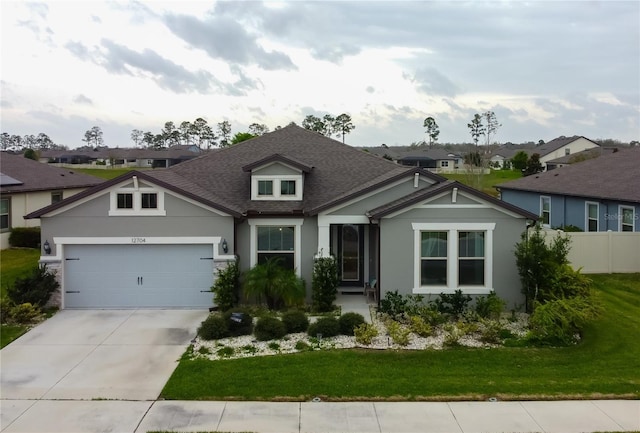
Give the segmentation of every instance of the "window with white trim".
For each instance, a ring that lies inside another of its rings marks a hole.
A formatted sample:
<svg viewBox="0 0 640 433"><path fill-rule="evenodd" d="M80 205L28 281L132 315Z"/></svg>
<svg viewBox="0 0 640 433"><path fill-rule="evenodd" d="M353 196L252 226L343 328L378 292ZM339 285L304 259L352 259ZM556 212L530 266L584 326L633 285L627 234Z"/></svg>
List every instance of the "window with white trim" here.
<svg viewBox="0 0 640 433"><path fill-rule="evenodd" d="M590 232L595 232L599 231L599 204L594 202L585 202L585 219L586 217L585 226L585 231Z"/></svg>
<svg viewBox="0 0 640 433"><path fill-rule="evenodd" d="M635 232L634 226L636 217L635 214L635 208L633 207L620 206L619 209L620 231L627 232Z"/></svg>
<svg viewBox="0 0 640 433"><path fill-rule="evenodd" d="M269 175L252 175L252 200L278 200L282 201L291 200L302 200L302 175L296 175L277 176Z"/></svg>
<svg viewBox="0 0 640 433"><path fill-rule="evenodd" d="M441 167L449 167L449 161L441 161Z"/></svg>
<svg viewBox="0 0 640 433"><path fill-rule="evenodd" d="M54 204L59 202L62 201L63 197L63 192L61 191L54 191L52 192L51 193L51 204Z"/></svg>
<svg viewBox="0 0 640 433"><path fill-rule="evenodd" d="M551 216L551 198L548 196L540 196L540 214L542 221L543 226L548 227L550 226Z"/></svg>
<svg viewBox="0 0 640 433"><path fill-rule="evenodd" d="M11 230L11 220L10 216L11 206L11 202L10 198L2 198L0 201L0 231L4 232Z"/></svg>
<svg viewBox="0 0 640 433"><path fill-rule="evenodd" d="M293 270L295 267L295 227L291 226L257 226L257 261L259 265L270 259L279 259L282 267Z"/></svg>
<svg viewBox="0 0 640 433"><path fill-rule="evenodd" d="M109 216L165 216L166 212L164 208L164 192L153 187L141 185L136 181L133 185L122 187L115 190L110 193L110 207Z"/></svg>
<svg viewBox="0 0 640 433"><path fill-rule="evenodd" d="M266 219L257 218L247 220L250 227L250 249L251 253L249 262L249 266L252 267L265 261L270 258L278 257L282 258L282 263L284 267L295 270L297 275L300 276L301 262L300 254L301 248L301 228L304 221L302 218L288 218Z"/></svg>
<svg viewBox="0 0 640 433"><path fill-rule="evenodd" d="M415 246L414 286L413 293L420 294L454 293L457 289L469 294L488 294L493 290L492 267L493 232L495 228L495 223L460 223L456 224L440 223L413 223Z"/></svg>

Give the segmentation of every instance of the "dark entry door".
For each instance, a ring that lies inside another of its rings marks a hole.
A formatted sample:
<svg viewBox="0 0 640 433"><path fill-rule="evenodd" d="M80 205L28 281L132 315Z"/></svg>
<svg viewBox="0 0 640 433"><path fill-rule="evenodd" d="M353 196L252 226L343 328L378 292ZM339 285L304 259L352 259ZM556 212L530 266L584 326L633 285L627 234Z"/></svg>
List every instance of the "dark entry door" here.
<svg viewBox="0 0 640 433"><path fill-rule="evenodd" d="M338 236L338 246L339 268L341 282L341 286L363 286L364 264L364 231L362 225L349 225L339 225Z"/></svg>

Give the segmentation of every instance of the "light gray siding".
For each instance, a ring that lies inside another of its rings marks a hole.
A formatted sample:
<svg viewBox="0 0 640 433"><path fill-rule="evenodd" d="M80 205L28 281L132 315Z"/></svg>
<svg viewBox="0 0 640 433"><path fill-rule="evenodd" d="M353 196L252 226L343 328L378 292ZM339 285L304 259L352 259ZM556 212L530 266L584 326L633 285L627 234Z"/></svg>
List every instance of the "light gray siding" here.
<svg viewBox="0 0 640 433"><path fill-rule="evenodd" d="M165 202L166 216L108 216L109 206L109 195L107 194L84 203L53 217L43 217L41 221L43 242L48 239L53 248L52 255L56 255L55 245L52 237L164 237L219 236L227 240L230 254L234 251L234 219L230 216L222 216L216 213L185 201L170 194L165 194Z"/></svg>
<svg viewBox="0 0 640 433"><path fill-rule="evenodd" d="M300 175L301 171L280 163L275 163L258 169L252 170L252 175L270 175L281 176L296 175Z"/></svg>
<svg viewBox="0 0 640 433"><path fill-rule="evenodd" d="M381 232L380 236L381 298L388 291L398 290L401 294L411 294L414 286L414 276L416 261L414 254L414 231L411 223L496 223L493 235L492 267L493 279L493 287L498 295L508 303L508 308L521 305L524 301L514 255L514 246L526 228L525 218L517 218L493 209L464 209L414 209L391 218L383 218L380 224Z"/></svg>
<svg viewBox="0 0 640 433"><path fill-rule="evenodd" d="M362 215L371 210L395 200L417 191L419 189L414 187L414 179L408 179L403 182L393 187L376 193L368 197L327 213L330 215ZM418 188L425 188L432 185L432 180L422 177Z"/></svg>

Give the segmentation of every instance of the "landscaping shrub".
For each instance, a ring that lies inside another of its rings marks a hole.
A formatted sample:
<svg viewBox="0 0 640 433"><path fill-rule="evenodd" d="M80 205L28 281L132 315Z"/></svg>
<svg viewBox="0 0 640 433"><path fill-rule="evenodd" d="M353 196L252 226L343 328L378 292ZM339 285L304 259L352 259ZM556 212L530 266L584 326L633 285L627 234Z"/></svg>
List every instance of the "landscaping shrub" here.
<svg viewBox="0 0 640 433"><path fill-rule="evenodd" d="M462 316L471 301L471 297L468 295L463 295L462 290L458 289L452 294L445 294L443 293L433 302L438 311L444 314L448 314L458 318Z"/></svg>
<svg viewBox="0 0 640 433"><path fill-rule="evenodd" d="M530 317L531 339L542 344L563 345L574 343L585 325L599 316L599 309L590 299L582 297L573 297L575 298L559 299L536 305L534 312Z"/></svg>
<svg viewBox="0 0 640 433"><path fill-rule="evenodd" d="M567 263L556 268L556 270L549 283L549 288L542 291L540 296L545 300L550 300L562 298L577 297L582 297L589 298L591 295L591 287L592 281L587 277L581 274L579 270L575 270Z"/></svg>
<svg viewBox="0 0 640 433"><path fill-rule="evenodd" d="M354 330L355 339L357 343L365 345L370 345L375 337L378 336L378 332L376 328L371 324L365 323L360 324L362 325L357 326Z"/></svg>
<svg viewBox="0 0 640 433"><path fill-rule="evenodd" d="M550 287L550 283L555 280L558 268L569 263L567 258L570 248L570 239L565 235L556 235L549 245L545 239L546 235L542 232L540 226L536 225L535 230L531 233L525 231L521 237L521 241L515 245L516 262L526 300L526 312L532 312L535 303L557 298Z"/></svg>
<svg viewBox="0 0 640 433"><path fill-rule="evenodd" d="M339 281L337 261L332 255L328 257L321 257L315 260L312 279L312 301L314 310L320 312L327 312L332 310L334 302L336 298Z"/></svg>
<svg viewBox="0 0 640 433"><path fill-rule="evenodd" d="M245 309L232 309L225 312L223 316L226 321L229 333L229 336L234 337L244 335L251 335L253 331L253 318Z"/></svg>
<svg viewBox="0 0 640 433"><path fill-rule="evenodd" d="M484 318L499 319L501 314L504 309L506 305L505 301L498 297L496 293L492 291L489 295L476 298L475 311L479 317Z"/></svg>
<svg viewBox="0 0 640 433"><path fill-rule="evenodd" d="M239 286L239 280L240 274L237 260L228 264L226 268L218 270L218 274L215 282L211 289L214 294L214 302L222 312L233 308L237 301L237 294Z"/></svg>
<svg viewBox="0 0 640 433"><path fill-rule="evenodd" d="M272 340L275 339L279 339L285 336L287 332L286 331L285 324L279 319L275 317L267 316L259 318L257 322L254 331L257 340L262 341Z"/></svg>
<svg viewBox="0 0 640 433"><path fill-rule="evenodd" d="M381 299L380 304L379 312L382 313L387 314L392 317L395 317L403 315L406 312L408 303L408 299L403 296L396 291L392 292L386 292L384 299Z"/></svg>
<svg viewBox="0 0 640 433"><path fill-rule="evenodd" d="M32 271L30 276L16 279L13 285L7 288L7 294L10 300L16 305L20 304L29 303L38 307L44 307L51 296L59 286L54 274L49 272L45 266L36 266Z"/></svg>
<svg viewBox="0 0 640 433"><path fill-rule="evenodd" d="M210 314L201 324L197 332L200 337L206 340L214 340L224 338L229 336L229 331L226 319L222 315L216 314Z"/></svg>
<svg viewBox="0 0 640 433"><path fill-rule="evenodd" d="M395 343L402 346L405 346L409 344L409 338L411 331L407 328L403 326L398 322L389 318L385 323L389 335L393 341Z"/></svg>
<svg viewBox="0 0 640 433"><path fill-rule="evenodd" d="M4 324L8 322L11 318L10 313L11 307L12 309L12 304L10 300L6 296L4 297L0 297L0 323Z"/></svg>
<svg viewBox="0 0 640 433"><path fill-rule="evenodd" d="M293 333L306 332L309 326L309 320L307 316L304 312L297 310L292 310L287 312L282 315L282 322L284 323L287 333Z"/></svg>
<svg viewBox="0 0 640 433"><path fill-rule="evenodd" d="M365 322L364 318L361 314L353 312L348 312L340 316L339 320L340 332L343 335L353 336L355 328Z"/></svg>
<svg viewBox="0 0 640 433"><path fill-rule="evenodd" d="M340 334L340 325L338 319L332 316L322 317L315 322L310 325L307 331L308 335L315 338L318 334L322 334L322 337L326 338L336 336Z"/></svg>
<svg viewBox="0 0 640 433"><path fill-rule="evenodd" d="M9 314L11 319L14 323L23 324L27 324L32 322L39 317L41 313L40 309L30 303L25 303L21 304L17 304L10 309Z"/></svg>
<svg viewBox="0 0 640 433"><path fill-rule="evenodd" d="M480 340L483 342L493 344L500 344L502 340L503 329L499 322L494 320L490 320L488 321L483 321L483 326L480 331L481 333Z"/></svg>
<svg viewBox="0 0 640 433"><path fill-rule="evenodd" d="M12 229L9 238L9 242L12 247L31 248L36 249L40 249L41 233L40 227L17 227Z"/></svg>
<svg viewBox="0 0 640 433"><path fill-rule="evenodd" d="M410 316L410 331L422 337L429 337L432 333L432 329L431 325L424 320L421 316Z"/></svg>

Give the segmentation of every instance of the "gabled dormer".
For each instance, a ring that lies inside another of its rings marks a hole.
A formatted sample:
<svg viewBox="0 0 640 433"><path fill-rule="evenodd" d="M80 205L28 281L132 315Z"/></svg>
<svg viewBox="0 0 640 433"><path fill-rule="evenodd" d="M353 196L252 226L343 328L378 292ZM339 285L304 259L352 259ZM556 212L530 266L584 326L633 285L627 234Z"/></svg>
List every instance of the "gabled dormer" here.
<svg viewBox="0 0 640 433"><path fill-rule="evenodd" d="M310 172L313 167L290 157L279 154L272 155L244 166L243 171L251 173L251 200L280 201L299 201L303 200L304 180L305 174Z"/></svg>

